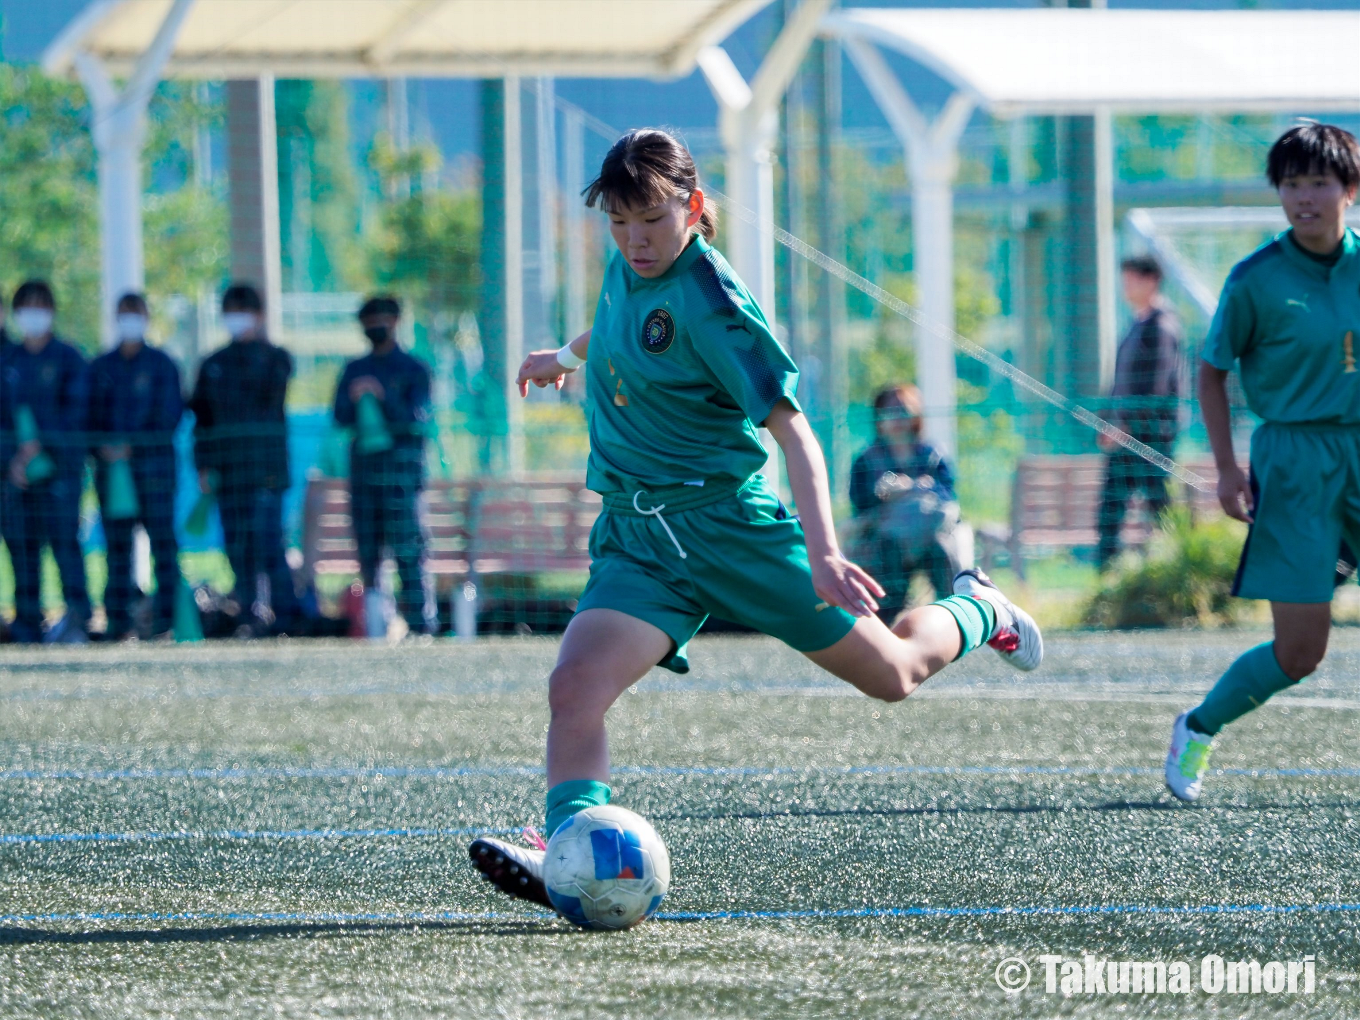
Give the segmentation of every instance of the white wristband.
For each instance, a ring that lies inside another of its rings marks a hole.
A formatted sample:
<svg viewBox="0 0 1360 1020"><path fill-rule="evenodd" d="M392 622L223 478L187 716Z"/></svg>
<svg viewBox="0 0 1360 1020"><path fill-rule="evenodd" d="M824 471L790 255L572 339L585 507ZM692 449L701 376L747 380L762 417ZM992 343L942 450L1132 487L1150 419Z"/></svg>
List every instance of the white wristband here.
<svg viewBox="0 0 1360 1020"><path fill-rule="evenodd" d="M564 346L556 352L556 359L561 366L568 370L575 370L585 363L585 359L578 357L574 352L569 344Z"/></svg>

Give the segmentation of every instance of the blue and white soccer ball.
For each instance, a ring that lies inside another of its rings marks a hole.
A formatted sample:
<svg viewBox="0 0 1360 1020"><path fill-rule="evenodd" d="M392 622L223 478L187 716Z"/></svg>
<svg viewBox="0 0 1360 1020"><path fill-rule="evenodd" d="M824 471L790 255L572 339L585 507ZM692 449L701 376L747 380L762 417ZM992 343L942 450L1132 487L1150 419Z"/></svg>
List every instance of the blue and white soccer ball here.
<svg viewBox="0 0 1360 1020"><path fill-rule="evenodd" d="M573 815L549 840L544 861L544 880L551 903L563 917L582 927L614 930L630 928L654 914L669 889L670 863L666 847L650 824L634 812L612 805L590 807Z"/></svg>

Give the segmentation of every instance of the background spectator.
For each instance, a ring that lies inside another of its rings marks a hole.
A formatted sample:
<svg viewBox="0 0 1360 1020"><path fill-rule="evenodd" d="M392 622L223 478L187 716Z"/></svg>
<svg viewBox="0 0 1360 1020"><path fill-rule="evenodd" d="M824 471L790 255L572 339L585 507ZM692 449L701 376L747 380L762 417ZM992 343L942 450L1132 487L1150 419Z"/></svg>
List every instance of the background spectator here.
<svg viewBox="0 0 1360 1020"><path fill-rule="evenodd" d="M22 284L14 294L12 324L20 342L4 352L3 388L0 392L0 460L7 466L0 490L0 527L9 548L14 569L16 617L10 632L14 641L85 642L90 610L84 563L79 541L80 505L84 478L86 417L88 400L88 367L81 353L54 335L55 300L48 283L35 279ZM67 613L44 636L40 599L41 551L44 544L51 548L59 573Z"/></svg>
<svg viewBox="0 0 1360 1020"><path fill-rule="evenodd" d="M1134 314L1134 322L1118 348L1110 420L1135 438L1170 457L1178 429L1180 378L1180 327L1174 315L1164 306L1160 291L1162 269L1150 255L1125 259L1121 265L1124 295ZM1098 566L1103 570L1120 552L1119 532L1130 500L1136 492L1144 492L1150 514L1158 515L1169 505L1165 473L1136 454L1114 444L1103 435L1098 438L1102 450L1108 454L1105 479L1098 515Z"/></svg>
<svg viewBox="0 0 1360 1020"><path fill-rule="evenodd" d="M880 615L889 620L906 605L911 577L918 571L926 573L938 598L952 594L952 582L959 566L953 531L959 520L952 469L937 449L922 439L922 405L919 390L913 385L905 384L884 388L874 399L876 440L851 465L850 499L855 516L856 533L851 555L875 576L888 592L880 601Z"/></svg>
<svg viewBox="0 0 1360 1020"><path fill-rule="evenodd" d="M396 561L401 585L399 608L413 634L433 629L433 605L426 592L422 572L424 544L417 509L424 476L424 445L430 418L430 373L425 365L401 349L395 336L401 308L395 299L383 296L368 299L357 314L364 333L373 346L372 353L347 364L337 385L334 407L335 422L355 429L350 465L351 512L357 543L370 637L385 632L376 578L385 546Z"/></svg>
<svg viewBox="0 0 1360 1020"><path fill-rule="evenodd" d="M175 600L180 580L177 543L174 532L175 456L172 438L183 412L179 370L165 353L144 342L149 310L142 294L128 293L117 302L117 347L92 362L89 430L95 455L95 485L100 499L107 552L108 578L104 601L108 620L106 636L113 641L132 634L131 600L134 589L132 554L134 527L140 522L147 532L155 565L157 589L153 604L150 632L155 637L172 631ZM132 482L133 500L113 490Z"/></svg>
<svg viewBox="0 0 1360 1020"><path fill-rule="evenodd" d="M234 596L244 611L254 612L260 629L286 633L300 624L299 603L284 552L282 525L282 497L289 484L285 399L294 364L288 352L270 343L264 332L264 305L255 287L237 283L225 291L222 304L223 320L232 342L210 355L202 364L189 406L196 418L194 454L202 491L215 493L221 516L227 555L235 576ZM268 576L270 598L267 604L258 591L259 575Z"/></svg>

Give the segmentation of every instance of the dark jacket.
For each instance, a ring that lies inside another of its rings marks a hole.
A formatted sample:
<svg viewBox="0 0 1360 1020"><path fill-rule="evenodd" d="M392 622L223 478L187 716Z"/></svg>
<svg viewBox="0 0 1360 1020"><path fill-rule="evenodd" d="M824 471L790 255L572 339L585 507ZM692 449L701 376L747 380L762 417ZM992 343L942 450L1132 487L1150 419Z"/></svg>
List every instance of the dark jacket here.
<svg viewBox="0 0 1360 1020"><path fill-rule="evenodd" d="M133 461L174 473L173 434L184 412L178 368L167 354L144 343L132 358L125 358L118 348L96 359L91 366L89 427L91 447L107 443L131 442Z"/></svg>
<svg viewBox="0 0 1360 1020"><path fill-rule="evenodd" d="M11 344L3 351L3 377L0 381L0 462L7 464L18 448L14 411L20 404L29 406L39 432L39 439L61 473L75 475L83 470L87 445L85 434L89 387L89 369L85 358L75 347L53 336L39 353L34 354L21 344Z"/></svg>
<svg viewBox="0 0 1360 1020"><path fill-rule="evenodd" d="M937 491L942 499L955 500L953 474L950 465L934 447L927 443L922 442L915 445L911 459L905 463L896 462L888 442L879 438L854 460L851 470L849 495L854 512L857 516L876 509L881 503L874 490L877 483L884 474L890 472L915 479L927 474L935 481Z"/></svg>
<svg viewBox="0 0 1360 1020"><path fill-rule="evenodd" d="M398 347L385 354L370 354L352 361L346 365L337 384L334 406L334 418L338 424L348 427L356 424L356 406L350 395L350 385L356 379L371 375L380 382L384 391L382 406L384 417L393 439L394 451L403 468L415 472L418 479L422 473L424 445L431 416L430 372L422 362ZM359 480L379 468L383 477L392 477L380 461L393 454L361 455L355 448L351 458L351 476Z"/></svg>
<svg viewBox="0 0 1360 1020"><path fill-rule="evenodd" d="M189 406L195 416L195 461L198 468L217 472L219 488L258 487L281 491L289 486L285 401L288 382L293 370L293 361L288 352L262 339L232 342L212 354L202 364Z"/></svg>
<svg viewBox="0 0 1360 1020"><path fill-rule="evenodd" d="M1154 308L1146 318L1134 322L1118 349L1112 393L1113 406L1110 420L1144 443L1168 444L1174 441L1178 430L1181 361L1180 356L1180 327L1174 315L1165 309Z"/></svg>

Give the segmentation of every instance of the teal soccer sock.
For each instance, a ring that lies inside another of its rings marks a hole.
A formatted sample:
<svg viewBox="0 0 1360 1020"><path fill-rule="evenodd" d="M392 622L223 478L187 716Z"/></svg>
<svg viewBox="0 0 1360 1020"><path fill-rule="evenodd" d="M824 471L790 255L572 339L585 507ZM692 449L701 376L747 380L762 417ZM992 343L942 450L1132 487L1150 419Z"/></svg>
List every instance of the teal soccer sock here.
<svg viewBox="0 0 1360 1020"><path fill-rule="evenodd" d="M1278 665L1272 643L1268 642L1253 648L1242 655L1232 664L1202 701L1185 720L1189 729L1211 736L1216 735L1224 726L1263 704L1274 694L1299 682L1288 677Z"/></svg>
<svg viewBox="0 0 1360 1020"><path fill-rule="evenodd" d="M589 807L606 805L610 802L611 789L608 785L594 780L570 780L555 785L548 790L546 801L546 816L543 837L549 840L557 829L572 815Z"/></svg>
<svg viewBox="0 0 1360 1020"><path fill-rule="evenodd" d="M933 603L950 612L954 617L962 637L962 647L955 661L983 644L990 639L996 626L996 610L989 602L963 595L952 595Z"/></svg>

